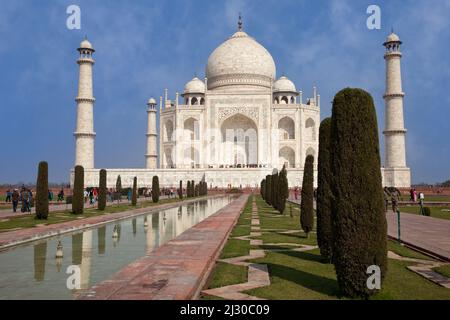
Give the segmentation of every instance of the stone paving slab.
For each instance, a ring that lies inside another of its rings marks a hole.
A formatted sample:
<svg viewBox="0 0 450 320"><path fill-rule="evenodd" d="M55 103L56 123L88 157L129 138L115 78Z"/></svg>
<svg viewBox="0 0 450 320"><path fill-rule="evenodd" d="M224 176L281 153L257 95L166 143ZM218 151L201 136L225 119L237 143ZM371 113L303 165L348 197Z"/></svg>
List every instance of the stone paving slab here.
<svg viewBox="0 0 450 320"><path fill-rule="evenodd" d="M182 202L176 202L136 209L126 211L88 218L55 224L45 226L45 225L0 233L0 250L17 245L41 239L60 235L84 229L90 228L113 221L127 219L134 216L138 216L147 213L151 214L152 212L164 210L185 204L202 200L200 198L190 200L186 200Z"/></svg>
<svg viewBox="0 0 450 320"><path fill-rule="evenodd" d="M401 213L400 217L401 233L401 240L405 243L434 254L444 260L450 261L450 220L440 219L436 218L405 213ZM393 238L397 239L397 215L389 211L386 215L388 226L388 235Z"/></svg>
<svg viewBox="0 0 450 320"><path fill-rule="evenodd" d="M229 235L237 221L241 212L245 206L248 196L243 195L221 210L182 234L178 237L124 268L107 280L95 286L78 298L82 300L124 300L128 299L139 300L186 300L196 298L197 295L222 249Z"/></svg>

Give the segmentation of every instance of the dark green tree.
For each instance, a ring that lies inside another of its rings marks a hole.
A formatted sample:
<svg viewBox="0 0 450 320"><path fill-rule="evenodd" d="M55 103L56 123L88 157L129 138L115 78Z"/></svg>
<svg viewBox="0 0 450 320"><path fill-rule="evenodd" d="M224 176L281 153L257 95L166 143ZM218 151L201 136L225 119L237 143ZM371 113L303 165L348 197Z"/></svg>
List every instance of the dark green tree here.
<svg viewBox="0 0 450 320"><path fill-rule="evenodd" d="M266 202L270 207L272 204L272 199L271 201L272 195L272 175L267 175L266 178Z"/></svg>
<svg viewBox="0 0 450 320"><path fill-rule="evenodd" d="M195 185L194 193L195 191L195 197L198 197L199 195L199 185L197 185L199 184Z"/></svg>
<svg viewBox="0 0 450 320"><path fill-rule="evenodd" d="M301 213L300 218L301 222L301 226L304 232L309 236L309 233L313 230L314 224L314 209L313 205L314 201L314 158L312 155L308 155L305 160L304 173L301 194Z"/></svg>
<svg viewBox="0 0 450 320"><path fill-rule="evenodd" d="M49 211L49 198L48 193L49 195L48 176L48 162L40 162L38 168L38 173L36 187L36 199L35 197L36 218L40 220L47 220Z"/></svg>
<svg viewBox="0 0 450 320"><path fill-rule="evenodd" d="M133 181L132 198L131 205L133 206L137 206L137 177L134 177Z"/></svg>
<svg viewBox="0 0 450 320"><path fill-rule="evenodd" d="M265 199L265 185L266 181L264 178L261 182L261 188L260 192L263 199L264 201Z"/></svg>
<svg viewBox="0 0 450 320"><path fill-rule="evenodd" d="M363 90L346 88L338 93L333 100L331 131L330 153L331 157L331 175L332 179L331 188L333 194L332 209L333 233L333 261L336 271L339 286L344 295L352 297L361 297L366 298L377 291L368 289L367 285L368 273L368 267L374 265L379 267L381 272L381 281L385 278L387 270L387 226L383 202L383 194L377 119L374 103L371 95Z"/></svg>
<svg viewBox="0 0 450 320"><path fill-rule="evenodd" d="M183 184L182 180L180 180L179 193L178 191L179 197L179 199L182 200L183 198Z"/></svg>
<svg viewBox="0 0 450 320"><path fill-rule="evenodd" d="M279 175L278 173L274 173L272 176L272 206L275 210L279 210L279 190L278 185Z"/></svg>
<svg viewBox="0 0 450 320"><path fill-rule="evenodd" d="M98 202L98 210L103 211L104 211L106 207L106 203L107 183L107 172L105 169L101 169L99 175L99 183Z"/></svg>
<svg viewBox="0 0 450 320"><path fill-rule="evenodd" d="M331 258L332 252L332 246L333 242L332 233L331 206L332 202L331 181L330 143L331 135L331 118L326 118L321 123L319 131L319 144L318 167L318 178L317 201L317 239L322 257Z"/></svg>
<svg viewBox="0 0 450 320"><path fill-rule="evenodd" d="M75 214L80 215L78 214L83 214L84 208L84 168L81 166L77 166L75 167L74 178L74 186L73 190L72 207L72 213Z"/></svg>
<svg viewBox="0 0 450 320"><path fill-rule="evenodd" d="M152 180L152 199L154 203L158 203L159 201L160 193L159 180L158 176L154 176Z"/></svg>
<svg viewBox="0 0 450 320"><path fill-rule="evenodd" d="M189 180L187 181L186 194L187 198L190 198L191 196L190 190L191 182Z"/></svg>
<svg viewBox="0 0 450 320"><path fill-rule="evenodd" d="M284 165L279 175L278 188L279 192L278 199L278 209L281 214L284 214L286 203L289 197L289 189L287 175L287 171L285 166Z"/></svg>

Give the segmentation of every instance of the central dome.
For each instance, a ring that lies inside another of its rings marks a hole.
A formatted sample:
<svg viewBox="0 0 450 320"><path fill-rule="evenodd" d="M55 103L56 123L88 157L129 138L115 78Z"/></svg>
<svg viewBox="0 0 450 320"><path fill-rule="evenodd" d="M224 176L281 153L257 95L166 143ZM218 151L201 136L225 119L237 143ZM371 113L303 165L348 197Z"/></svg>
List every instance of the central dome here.
<svg viewBox="0 0 450 320"><path fill-rule="evenodd" d="M242 31L238 31L233 36L223 43L210 55L206 69L206 76L208 79L208 89L212 89L225 86L240 86L244 85L249 86L260 86L270 88L273 80L276 76L276 68L275 63L270 53L260 44L246 33Z"/></svg>

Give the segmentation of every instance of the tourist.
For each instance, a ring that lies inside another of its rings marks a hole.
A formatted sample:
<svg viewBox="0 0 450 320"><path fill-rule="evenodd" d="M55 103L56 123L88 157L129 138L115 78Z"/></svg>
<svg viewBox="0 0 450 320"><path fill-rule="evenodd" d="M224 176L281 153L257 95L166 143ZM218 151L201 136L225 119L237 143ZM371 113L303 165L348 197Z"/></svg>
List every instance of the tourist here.
<svg viewBox="0 0 450 320"><path fill-rule="evenodd" d="M89 198L89 193L86 188L84 192L84 197L85 203L87 203Z"/></svg>
<svg viewBox="0 0 450 320"><path fill-rule="evenodd" d="M12 193L10 189L8 189L6 193L6 197L5 201L6 203L11 202Z"/></svg>
<svg viewBox="0 0 450 320"><path fill-rule="evenodd" d="M94 188L93 191L93 195L94 203L97 202L98 198L98 192L96 188Z"/></svg>
<svg viewBox="0 0 450 320"><path fill-rule="evenodd" d="M132 196L132 192L131 188L129 188L127 194L127 199L130 203Z"/></svg>
<svg viewBox="0 0 450 320"><path fill-rule="evenodd" d="M94 199L93 190L92 188L89 192L89 201L92 206L94 203Z"/></svg>
<svg viewBox="0 0 450 320"><path fill-rule="evenodd" d="M28 191L25 187L22 187L22 189L20 193L20 200L22 204L21 211L23 213L27 212L28 211L29 201L29 197L30 195Z"/></svg>
<svg viewBox="0 0 450 320"><path fill-rule="evenodd" d="M416 202L417 202L417 193L416 189L414 189L413 194L413 201Z"/></svg>
<svg viewBox="0 0 450 320"><path fill-rule="evenodd" d="M397 205L397 201L396 197L392 196L391 201L392 205L392 209L393 213L396 213L398 209Z"/></svg>
<svg viewBox="0 0 450 320"><path fill-rule="evenodd" d="M20 198L20 193L19 195L18 189L14 189L13 193L12 194L12 198L13 210L14 214L17 210L18 203Z"/></svg>
<svg viewBox="0 0 450 320"><path fill-rule="evenodd" d="M58 202L60 201L64 201L64 189L62 188L58 194Z"/></svg>
<svg viewBox="0 0 450 320"><path fill-rule="evenodd" d="M294 192L294 196L295 200L298 200L299 191L297 186L296 188L295 186Z"/></svg>
<svg viewBox="0 0 450 320"><path fill-rule="evenodd" d="M48 199L50 203L52 200L52 194L51 190L48 190Z"/></svg>

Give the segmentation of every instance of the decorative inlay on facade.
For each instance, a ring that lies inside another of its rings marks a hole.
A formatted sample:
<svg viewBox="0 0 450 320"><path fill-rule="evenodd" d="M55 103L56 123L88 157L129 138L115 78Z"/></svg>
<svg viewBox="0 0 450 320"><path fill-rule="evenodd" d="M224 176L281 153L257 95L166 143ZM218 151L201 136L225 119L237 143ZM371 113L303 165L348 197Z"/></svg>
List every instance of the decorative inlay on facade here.
<svg viewBox="0 0 450 320"><path fill-rule="evenodd" d="M219 110L218 114L218 119L220 123L234 115L238 114L242 114L250 118L256 122L254 123L259 123L259 109L256 107L222 107L217 109Z"/></svg>

